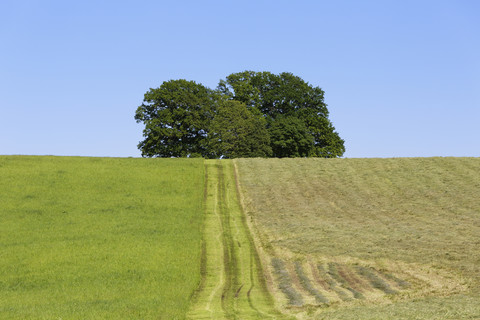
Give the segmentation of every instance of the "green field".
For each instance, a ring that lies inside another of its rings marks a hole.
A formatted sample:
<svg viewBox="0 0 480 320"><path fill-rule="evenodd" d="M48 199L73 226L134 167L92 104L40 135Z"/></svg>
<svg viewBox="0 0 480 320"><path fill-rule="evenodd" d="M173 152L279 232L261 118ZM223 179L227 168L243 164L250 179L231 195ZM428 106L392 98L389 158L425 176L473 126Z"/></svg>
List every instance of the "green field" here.
<svg viewBox="0 0 480 320"><path fill-rule="evenodd" d="M234 160L93 158L65 157L0 156L0 319L290 319L480 319L480 158L342 159L240 159Z"/></svg>
<svg viewBox="0 0 480 320"><path fill-rule="evenodd" d="M0 319L181 319L185 317L192 296L200 281L200 272L204 184L204 160L168 159L136 159L51 157L0 156Z"/></svg>
<svg viewBox="0 0 480 320"><path fill-rule="evenodd" d="M337 319L479 319L480 313L480 158L413 158L402 159L237 159L239 175L250 219L253 219L260 249L265 253L265 271L273 280L269 287L288 312L300 318Z"/></svg>

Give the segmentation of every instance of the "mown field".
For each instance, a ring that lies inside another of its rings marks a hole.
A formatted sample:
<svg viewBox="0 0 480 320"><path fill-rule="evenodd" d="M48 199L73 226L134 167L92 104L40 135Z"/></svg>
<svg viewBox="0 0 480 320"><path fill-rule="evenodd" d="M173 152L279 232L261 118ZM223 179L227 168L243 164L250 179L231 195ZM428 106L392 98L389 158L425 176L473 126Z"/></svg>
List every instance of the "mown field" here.
<svg viewBox="0 0 480 320"><path fill-rule="evenodd" d="M204 185L204 160L160 159L136 159L53 157L0 156L0 319L180 319L185 317L191 298L200 281L200 272Z"/></svg>
<svg viewBox="0 0 480 320"><path fill-rule="evenodd" d="M294 317L303 319L480 319L480 158L342 159L247 159L225 160L179 159L137 159L56 157L0 156L0 319L201 319L205 318L284 319Z"/></svg>
<svg viewBox="0 0 480 320"><path fill-rule="evenodd" d="M407 158L395 159L235 159L249 219L253 224L270 289L285 311L301 318L334 319L480 319L480 158Z"/></svg>

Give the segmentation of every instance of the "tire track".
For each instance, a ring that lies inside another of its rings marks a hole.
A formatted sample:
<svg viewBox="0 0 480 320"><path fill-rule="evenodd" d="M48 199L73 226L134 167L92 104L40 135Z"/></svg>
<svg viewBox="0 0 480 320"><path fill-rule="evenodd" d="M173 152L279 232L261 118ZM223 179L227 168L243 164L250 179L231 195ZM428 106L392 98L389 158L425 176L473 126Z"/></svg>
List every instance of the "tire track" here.
<svg viewBox="0 0 480 320"><path fill-rule="evenodd" d="M224 276L225 278L224 272L220 272L218 282L211 292L208 298L207 304L205 309L209 311L213 319L214 313L211 307L216 295L218 295L218 293L222 288L225 281ZM218 244L221 245L222 243L222 235L220 232L216 238ZM220 217L217 211L217 209L215 206L214 210L214 214L220 221ZM215 201L218 197L218 195L216 192L215 195Z"/></svg>
<svg viewBox="0 0 480 320"><path fill-rule="evenodd" d="M192 305L187 315L187 319L226 319L222 304L222 296L226 278L224 264L224 245L221 213L217 204L219 201L219 182L217 177L218 173L213 167L211 163L205 163L205 171L206 187L205 191L204 236L205 256L203 259L204 263L201 284L192 301Z"/></svg>
<svg viewBox="0 0 480 320"><path fill-rule="evenodd" d="M244 214L238 198L238 192L232 160L205 160L207 184L204 240L206 249L205 268L205 277L194 298L194 302L186 317L190 319L284 319L285 317L274 309L273 301L265 285L260 261L247 226Z"/></svg>

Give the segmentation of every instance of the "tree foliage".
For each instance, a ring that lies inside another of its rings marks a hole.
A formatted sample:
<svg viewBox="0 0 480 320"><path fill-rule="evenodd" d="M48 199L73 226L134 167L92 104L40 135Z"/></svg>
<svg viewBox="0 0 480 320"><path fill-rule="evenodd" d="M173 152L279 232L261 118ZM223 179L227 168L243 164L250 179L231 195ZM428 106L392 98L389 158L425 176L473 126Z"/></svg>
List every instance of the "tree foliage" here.
<svg viewBox="0 0 480 320"><path fill-rule="evenodd" d="M201 156L207 158L266 157L341 157L345 151L344 142L339 136L329 119L327 106L324 102L324 91L318 87L314 87L298 77L290 73L273 74L269 72L260 72L246 71L229 75L225 80L221 80L216 90L212 90L192 81L182 80L172 80L164 82L158 89L151 89L145 94L144 103L137 108L135 120L145 123L144 135L145 139L138 144L143 156L152 157L186 157Z"/></svg>
<svg viewBox="0 0 480 320"><path fill-rule="evenodd" d="M314 145L313 136L309 134L308 130L305 124L301 119L291 116L279 116L271 125L269 130L272 143L273 157L307 157L312 155L310 153Z"/></svg>
<svg viewBox="0 0 480 320"><path fill-rule="evenodd" d="M149 90L144 97L144 103L137 108L135 119L146 124L143 133L145 139L137 145L145 157L210 157L210 151L208 147L208 129L213 118L217 102L217 95L214 91L192 81L180 80L165 81L159 88Z"/></svg>
<svg viewBox="0 0 480 320"><path fill-rule="evenodd" d="M300 78L290 73L283 73L276 75L269 72L260 72L246 71L229 75L226 79L220 81L218 89L222 94L232 99L243 102L249 106L256 108L267 118L270 130L286 124L285 117L294 117L301 121L307 128L307 134L313 138L313 143L305 156L328 157L335 157L342 156L345 151L344 142L338 134L328 118L329 114L327 107L324 101L324 92L321 88L312 86ZM292 148L292 153L281 155L285 157L293 157L298 156ZM284 124L274 125L277 118L281 118ZM275 139L271 136L272 146L274 150ZM279 156L274 151L274 156ZM297 138L291 137L292 141Z"/></svg>
<svg viewBox="0 0 480 320"><path fill-rule="evenodd" d="M211 145L213 150L217 152L216 156L227 158L250 157L267 157L272 154L272 150L270 146L270 138L269 133L266 128L266 121L259 112L254 109L248 109L245 104L234 100L224 102L218 109L217 113L214 118L211 125L212 139Z"/></svg>

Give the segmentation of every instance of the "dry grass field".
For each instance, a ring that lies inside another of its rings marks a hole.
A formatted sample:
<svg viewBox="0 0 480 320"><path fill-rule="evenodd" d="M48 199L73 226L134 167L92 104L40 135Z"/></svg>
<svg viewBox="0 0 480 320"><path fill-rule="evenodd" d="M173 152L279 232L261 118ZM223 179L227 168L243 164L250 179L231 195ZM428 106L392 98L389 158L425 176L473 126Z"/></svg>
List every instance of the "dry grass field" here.
<svg viewBox="0 0 480 320"><path fill-rule="evenodd" d="M480 319L480 184L480 158L400 158L389 159L235 159L244 196L243 202L255 233L269 285L286 311L300 318L337 319Z"/></svg>

